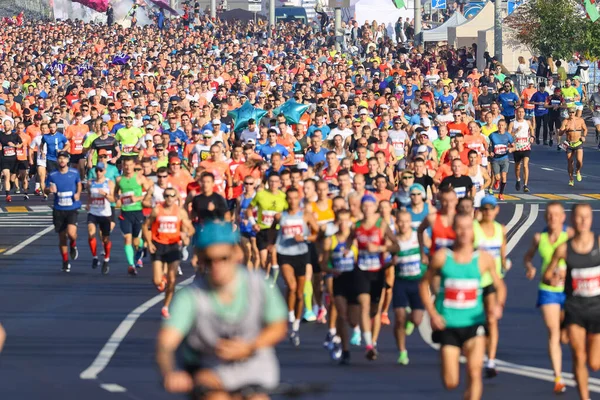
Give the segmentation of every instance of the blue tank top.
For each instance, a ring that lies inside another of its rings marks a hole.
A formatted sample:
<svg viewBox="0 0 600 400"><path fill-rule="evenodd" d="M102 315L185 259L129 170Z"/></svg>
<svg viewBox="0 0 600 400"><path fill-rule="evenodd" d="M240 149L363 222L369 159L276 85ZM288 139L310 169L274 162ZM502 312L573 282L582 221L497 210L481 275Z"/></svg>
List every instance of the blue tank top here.
<svg viewBox="0 0 600 400"><path fill-rule="evenodd" d="M240 216L244 216L253 199L256 193L251 197L245 197L245 195L241 195L240 208ZM250 224L244 221L245 218L243 217L239 225L240 233L250 234L254 236L256 235Z"/></svg>

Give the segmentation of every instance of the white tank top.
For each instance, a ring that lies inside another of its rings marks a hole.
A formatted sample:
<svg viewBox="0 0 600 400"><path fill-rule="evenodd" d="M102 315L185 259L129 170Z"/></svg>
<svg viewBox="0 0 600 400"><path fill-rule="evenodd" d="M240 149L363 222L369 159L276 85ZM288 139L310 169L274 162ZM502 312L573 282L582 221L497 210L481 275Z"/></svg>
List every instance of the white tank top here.
<svg viewBox="0 0 600 400"><path fill-rule="evenodd" d="M398 158L404 157L404 147L407 137L408 137L406 132L402 130L399 131L393 130L388 131L390 139L391 139L394 150L394 155Z"/></svg>
<svg viewBox="0 0 600 400"><path fill-rule="evenodd" d="M476 192L483 191L484 181L485 183L483 176L481 172L481 166L477 166L477 172L474 176L470 176L472 180L474 186L476 190Z"/></svg>
<svg viewBox="0 0 600 400"><path fill-rule="evenodd" d="M159 204L163 204L164 202L164 190L166 190L157 185L159 184L155 184L152 196L152 203L153 207L155 207Z"/></svg>
<svg viewBox="0 0 600 400"><path fill-rule="evenodd" d="M95 216L110 217L112 214L110 203L104 196L100 195L100 189L106 193L110 192L109 186L108 179L105 179L105 181L101 183L94 181L90 184L90 208L89 213Z"/></svg>
<svg viewBox="0 0 600 400"><path fill-rule="evenodd" d="M525 120L521 122L514 120L513 123L513 130L512 134L514 134L515 142L515 151L526 151L531 149L530 137L529 132L529 123Z"/></svg>

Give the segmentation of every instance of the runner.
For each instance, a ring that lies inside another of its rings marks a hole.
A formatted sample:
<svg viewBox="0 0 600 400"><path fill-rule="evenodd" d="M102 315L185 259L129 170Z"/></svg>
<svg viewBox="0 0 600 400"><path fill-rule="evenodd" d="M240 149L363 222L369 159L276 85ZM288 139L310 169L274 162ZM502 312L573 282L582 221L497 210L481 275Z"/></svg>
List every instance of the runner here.
<svg viewBox="0 0 600 400"><path fill-rule="evenodd" d="M178 204L179 193L173 188L168 187L163 190L164 203L158 204L153 209L143 226L143 235L152 259L153 273L153 281L157 288L165 290L165 296L164 305L161 310L161 315L166 319L170 318L169 308L174 292L177 273L181 257L180 242L186 247L189 243L189 238L195 233L187 213ZM166 274L166 287L163 281ZM163 273L166 267L167 273Z"/></svg>
<svg viewBox="0 0 600 400"><path fill-rule="evenodd" d="M507 126L506 122L503 119L498 122L498 131L491 133L489 137L490 141L490 147L492 159L492 169L495 180L494 190L500 188L498 196L499 200L504 200L504 193L507 182L507 177L510 164L509 163L509 153L513 152L515 147L513 137L506 132Z"/></svg>
<svg viewBox="0 0 600 400"><path fill-rule="evenodd" d="M565 299L564 288L564 281L555 286L549 285L540 280L538 292L537 304L542 314L548 333L548 351L555 378L554 393L558 394L566 391L566 386L562 378L561 324L564 318L563 308ZM548 231L535 234L531 245L524 257L527 278L531 280L535 277L536 269L532 262L535 252L539 253L542 263L540 274L543 278L555 250L569 239L570 233L563 230L566 216L562 203L554 201L546 204L545 218ZM567 268L565 262L561 259L557 266L561 271Z"/></svg>
<svg viewBox="0 0 600 400"><path fill-rule="evenodd" d="M17 156L17 149L22 148L23 144L19 135L13 131L13 123L9 120L5 120L3 125L4 131L0 136L0 151L2 151L1 164L0 171L2 175L5 193L6 195L6 202L10 203L12 200L10 193L11 187L11 183L14 183L14 179L17 172L18 163Z"/></svg>
<svg viewBox="0 0 600 400"><path fill-rule="evenodd" d="M116 178L115 193L115 199L117 199L117 206L121 205L120 222L120 226L124 239L124 248L128 269L128 273L133 276L137 275L137 271L136 266L140 266L141 262L141 258L135 259L135 252L138 252L138 257L143 249L143 243L140 236L144 219L142 211L142 201L144 197L142 193L149 190L153 183L146 179L141 173L135 172L135 160L130 157L125 157L122 162L123 170L123 175Z"/></svg>
<svg viewBox="0 0 600 400"><path fill-rule="evenodd" d="M83 152L83 145L85 136L89 133L89 127L82 123L82 115L80 112L76 112L70 125L65 128L65 137L70 141L69 152L72 155L70 160L72 167L78 170L85 187L85 168L86 164L85 155Z"/></svg>
<svg viewBox="0 0 600 400"><path fill-rule="evenodd" d="M96 269L98 266L96 231L98 226L104 252L104 258L102 266L102 274L106 275L109 271L109 266L112 244L110 236L113 226L113 211L110 204L114 202L115 181L107 178L107 166L103 161L99 161L94 168L96 174L95 178L89 180L88 191L88 200L87 204L89 212L87 218L88 241L92 255L92 268Z"/></svg>
<svg viewBox="0 0 600 400"><path fill-rule="evenodd" d="M496 265L496 275L502 280L505 271L509 270L509 264L506 257L506 231L503 225L495 221L499 211L499 207L496 198L491 195L487 195L481 201L481 220L474 223L474 235L475 239L474 244L475 248L486 252L493 257ZM485 373L487 378L494 378L497 374L495 360L499 339L499 334L498 323L493 310L498 301L495 288L493 284L491 275L487 273L482 275L481 284L485 306L487 310L486 331L488 337L487 346L487 350L488 360L485 367Z"/></svg>
<svg viewBox="0 0 600 400"><path fill-rule="evenodd" d="M486 169L479 164L480 156L476 151L470 150L468 154L469 158L469 175L472 181L473 188L475 193L472 197L474 201L474 207L477 208L481 207L481 201L486 196L486 192L491 183L491 180Z"/></svg>
<svg viewBox="0 0 600 400"><path fill-rule="evenodd" d="M42 123L40 126L40 135L38 135L31 141L29 156L29 163L32 167L33 171L37 174L36 189L36 195L43 195L43 200L47 200L48 195L45 192L46 170L46 159L44 151L42 151L42 137L49 133L48 123ZM39 184L39 191L37 188Z"/></svg>
<svg viewBox="0 0 600 400"><path fill-rule="evenodd" d="M292 329L289 337L292 344L297 348L300 344L299 328L302 318L304 287L307 263L310 264L310 253L307 241L315 242L319 228L311 212L303 212L300 206L301 200L299 190L290 187L286 192L287 210L277 215L275 219L281 228L277 231L277 236L275 244L277 255L277 261L288 289L287 300L289 319Z"/></svg>
<svg viewBox="0 0 600 400"><path fill-rule="evenodd" d="M17 175L14 182L16 186L15 194L23 193L23 200L29 200L28 189L29 189L30 171L30 165L29 160L31 151L30 147L32 138L26 133L24 124L21 121L17 126L17 130L23 146L16 148L17 158Z"/></svg>
<svg viewBox="0 0 600 400"><path fill-rule="evenodd" d="M563 149L566 151L569 177L569 186L574 186L573 172L575 171L577 181L580 182L582 179L581 171L583 164L583 144L587 135L587 127L585 122L582 118L575 115L575 109L571 107L568 110L568 118L563 120L558 138L560 142L561 136L566 134L566 140L562 145Z"/></svg>
<svg viewBox="0 0 600 400"><path fill-rule="evenodd" d="M393 305L395 316L394 334L399 352L397 363L403 365L408 365L409 361L406 345L406 336L410 336L415 326L419 326L422 320L424 307L419 294L419 281L425 272L426 266L421 261L419 243L417 233L412 227L412 218L410 212L400 210L396 216L398 228L397 238L400 250L394 258L395 272L395 280L393 286ZM415 190L416 197L421 197L423 192L419 193Z"/></svg>
<svg viewBox="0 0 600 400"><path fill-rule="evenodd" d="M486 317L493 313L496 319L501 318L506 296L506 289L503 282L496 274L496 264L492 256L483 251L475 250L473 246L474 234L474 221L471 215L458 214L454 219L453 228L456 233L456 240L452 249L443 249L433 254L430 264L419 286L421 299L430 317L433 331L432 340L440 344L442 380L446 390L454 390L459 385L460 357L462 352L466 358L468 380L464 399L477 400L482 398L483 388L481 374L485 351L484 328ZM493 308L485 308L480 287L481 277L487 272L491 275L493 284L498 293L497 302ZM430 288L434 283L434 277L441 276L440 290L434 304L430 294Z"/></svg>
<svg viewBox="0 0 600 400"><path fill-rule="evenodd" d="M598 84L598 91L594 93L590 96L590 107L592 110L593 115L592 120L595 130L596 143L598 146L599 151L600 149L600 84Z"/></svg>
<svg viewBox="0 0 600 400"><path fill-rule="evenodd" d="M71 271L71 266L69 262L69 254L72 260L78 259L78 251L76 243L77 235L77 221L78 211L81 206L80 198L82 189L79 173L75 170L69 168L69 153L65 151L57 153L57 166L59 167L48 176L45 189L47 194L54 193L53 223L56 231L59 235L59 247L62 258L62 271L67 273ZM68 246L67 241L70 242Z"/></svg>
<svg viewBox="0 0 600 400"><path fill-rule="evenodd" d="M421 254L422 262L427 265L429 262L429 257L442 248L450 248L453 244L456 238L456 234L452 227L452 222L456 213L456 207L458 202L458 198L455 191L449 187L441 187L439 196L440 206L438 211L427 216L420 225L417 230ZM431 245L428 255L427 252L425 232L429 228L431 228Z"/></svg>
<svg viewBox="0 0 600 400"><path fill-rule="evenodd" d="M589 203L575 204L572 210L572 223L574 230L574 236L565 243L559 245L555 251L543 277L544 283L554 286L558 286L564 282L565 292L565 315L564 324L567 330L573 357L574 373L577 384L580 400L586 400L590 399L588 379L589 375L587 365L594 371L599 371L600 365L600 240L591 229L593 216L592 207ZM560 260L565 260L566 269L559 269Z"/></svg>
<svg viewBox="0 0 600 400"><path fill-rule="evenodd" d="M531 144L534 140L534 135L532 126L530 121L524 119L525 111L522 107L519 107L516 112L516 119L509 124L508 131L513 137L515 144L515 149L513 153L515 168L516 181L515 188L517 191L521 191L521 167L523 170L523 174L524 182L523 189L526 194L530 191L528 186L529 178L529 161L531 153Z"/></svg>
<svg viewBox="0 0 600 400"><path fill-rule="evenodd" d="M247 217L247 211L256 194L256 182L254 177L250 176L245 176L243 183L243 192L241 196L237 198L237 204L236 208L238 215L237 223L240 230L241 238L241 246L244 253L244 265L247 265L250 270L258 269L260 265L259 259L260 259L259 253L256 242L256 233L253 229ZM255 208L252 216L256 219L257 216Z"/></svg>

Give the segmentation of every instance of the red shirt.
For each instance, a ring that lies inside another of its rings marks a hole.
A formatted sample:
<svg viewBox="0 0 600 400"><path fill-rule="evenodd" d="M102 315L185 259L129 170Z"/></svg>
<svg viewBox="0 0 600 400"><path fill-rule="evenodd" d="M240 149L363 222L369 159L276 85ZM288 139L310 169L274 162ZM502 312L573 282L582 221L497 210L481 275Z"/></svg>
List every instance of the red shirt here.
<svg viewBox="0 0 600 400"><path fill-rule="evenodd" d="M360 174L367 175L369 172L368 166L368 162L365 161L365 164L361 166L362 165L359 165L357 160L356 159L353 163L352 168L352 172L354 172L356 174Z"/></svg>

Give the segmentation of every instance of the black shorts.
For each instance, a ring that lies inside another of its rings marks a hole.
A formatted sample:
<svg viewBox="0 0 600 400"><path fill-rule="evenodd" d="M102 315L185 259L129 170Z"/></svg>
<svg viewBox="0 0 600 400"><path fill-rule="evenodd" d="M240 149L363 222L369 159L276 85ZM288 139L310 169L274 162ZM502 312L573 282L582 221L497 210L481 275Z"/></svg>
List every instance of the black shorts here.
<svg viewBox="0 0 600 400"><path fill-rule="evenodd" d="M139 236L144 222L144 218L143 214L141 210L137 211L122 211L119 218L120 224L120 228L123 234L131 234L134 238Z"/></svg>
<svg viewBox="0 0 600 400"><path fill-rule="evenodd" d="M50 160L46 160L46 167L48 176L51 172L58 170L58 165L57 161Z"/></svg>
<svg viewBox="0 0 600 400"><path fill-rule="evenodd" d="M151 254L151 262L159 261L165 263L172 263L180 260L181 256L179 243L169 244L164 244L153 241L157 251L153 254Z"/></svg>
<svg viewBox="0 0 600 400"><path fill-rule="evenodd" d="M111 206L111 211L112 213L111 218L112 222L117 222L117 215L116 208L113 206Z"/></svg>
<svg viewBox="0 0 600 400"><path fill-rule="evenodd" d="M275 244L276 236L276 232L272 229L267 229L265 230L261 229L256 235L257 247L259 251L266 250L270 246Z"/></svg>
<svg viewBox="0 0 600 400"><path fill-rule="evenodd" d="M354 286L357 296L363 294L369 294L371 303L374 304L378 304L380 300L385 281L385 268L378 271L364 271L356 267L353 272L354 278Z"/></svg>
<svg viewBox="0 0 600 400"><path fill-rule="evenodd" d="M392 302L394 308L404 308L409 307L414 310L424 310L424 306L419 293L419 279L411 280L396 278L394 282Z"/></svg>
<svg viewBox="0 0 600 400"><path fill-rule="evenodd" d="M54 209L53 212L53 223L55 228L55 232L59 233L67 230L68 225L77 225L78 210L58 210Z"/></svg>
<svg viewBox="0 0 600 400"><path fill-rule="evenodd" d="M567 299L564 306L565 313L564 322L564 326L573 325L577 325L584 328L588 334L600 334L600 305L594 305L591 307L575 303L572 299Z"/></svg>
<svg viewBox="0 0 600 400"><path fill-rule="evenodd" d="M531 152L531 150L526 150L524 151L517 151L513 152L513 156L515 164L519 163L520 162L525 158L530 158Z"/></svg>
<svg viewBox="0 0 600 400"><path fill-rule="evenodd" d="M333 293L334 297L340 296L346 299L348 303L354 305L358 304L356 291L354 287L354 271L342 272L339 276L333 278Z"/></svg>
<svg viewBox="0 0 600 400"><path fill-rule="evenodd" d="M16 158L17 157L3 157L1 161L1 171L8 170L11 174L15 174L17 172L17 168L18 162Z"/></svg>
<svg viewBox="0 0 600 400"><path fill-rule="evenodd" d="M453 346L461 348L469 340L475 337L485 335L485 329L482 324L478 324L462 328L447 328L441 331L432 331L432 340L434 343L438 343L442 346Z"/></svg>
<svg viewBox="0 0 600 400"><path fill-rule="evenodd" d="M84 159L85 154L71 154L70 157L70 163L73 164L78 164L81 159Z"/></svg>
<svg viewBox="0 0 600 400"><path fill-rule="evenodd" d="M489 295L496 293L496 289L494 285L492 284L482 288L482 294L484 298L488 296Z"/></svg>
<svg viewBox="0 0 600 400"><path fill-rule="evenodd" d="M309 262L312 266L312 270L314 274L317 274L322 272L321 270L321 266L319 262L319 258L316 245L312 242L308 242L309 252Z"/></svg>
<svg viewBox="0 0 600 400"><path fill-rule="evenodd" d="M294 275L297 277L306 276L306 266L308 263L309 257L309 253L306 253L298 255L284 255L277 252L277 262L280 267L287 264L291 266L294 270Z"/></svg>
<svg viewBox="0 0 600 400"><path fill-rule="evenodd" d="M26 160L18 160L17 163L17 170L18 172L22 171L26 171L30 169L29 162Z"/></svg>
<svg viewBox="0 0 600 400"><path fill-rule="evenodd" d="M111 231L111 216L97 216L92 214L88 214L87 221L88 224L93 224L98 226L102 236L105 237L109 236Z"/></svg>

